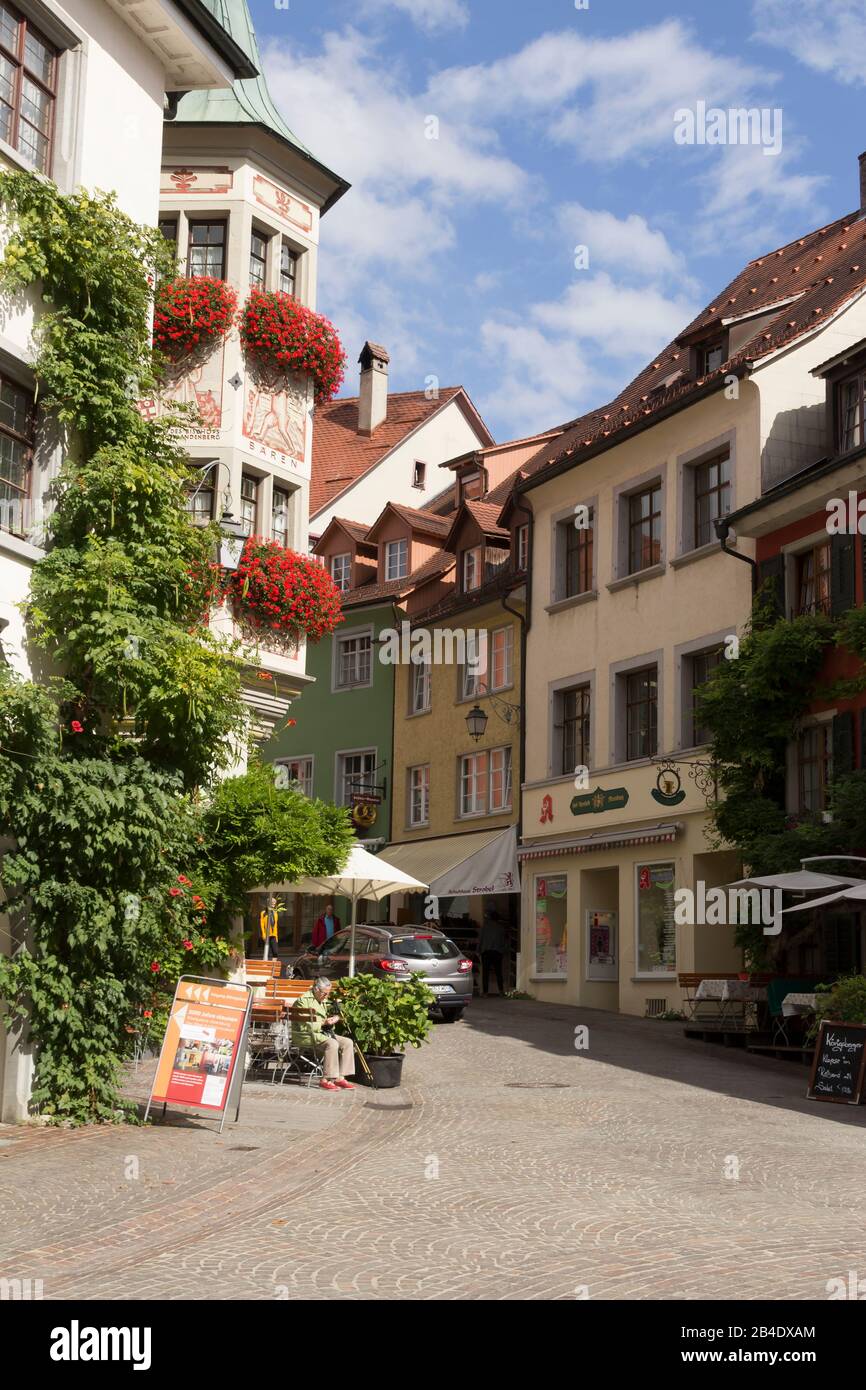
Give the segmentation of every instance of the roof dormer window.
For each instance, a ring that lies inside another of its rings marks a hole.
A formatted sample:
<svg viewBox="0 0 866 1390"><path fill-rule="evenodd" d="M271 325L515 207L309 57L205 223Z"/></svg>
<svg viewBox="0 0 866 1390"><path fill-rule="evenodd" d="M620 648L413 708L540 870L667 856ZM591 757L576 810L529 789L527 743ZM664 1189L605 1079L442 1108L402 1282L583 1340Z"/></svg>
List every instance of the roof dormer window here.
<svg viewBox="0 0 866 1390"><path fill-rule="evenodd" d="M839 451L844 453L863 444L864 440L864 389L866 389L866 373L862 370L857 373L842 380L837 387L837 396L839 428Z"/></svg>
<svg viewBox="0 0 866 1390"><path fill-rule="evenodd" d="M720 369L725 360L725 343L721 338L699 347L699 376L706 376Z"/></svg>
<svg viewBox="0 0 866 1390"><path fill-rule="evenodd" d="M386 581L398 580L406 577L408 573L408 541L406 537L385 543L385 577Z"/></svg>

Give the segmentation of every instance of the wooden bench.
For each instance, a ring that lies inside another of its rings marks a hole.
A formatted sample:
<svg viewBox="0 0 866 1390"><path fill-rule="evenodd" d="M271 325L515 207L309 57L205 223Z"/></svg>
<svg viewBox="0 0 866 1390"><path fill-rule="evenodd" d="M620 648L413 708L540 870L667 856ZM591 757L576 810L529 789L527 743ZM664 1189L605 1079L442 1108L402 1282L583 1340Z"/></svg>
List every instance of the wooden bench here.
<svg viewBox="0 0 866 1390"><path fill-rule="evenodd" d="M245 974L247 983L256 983L279 977L281 970L281 962L277 959L271 959L267 960L246 958L244 962Z"/></svg>

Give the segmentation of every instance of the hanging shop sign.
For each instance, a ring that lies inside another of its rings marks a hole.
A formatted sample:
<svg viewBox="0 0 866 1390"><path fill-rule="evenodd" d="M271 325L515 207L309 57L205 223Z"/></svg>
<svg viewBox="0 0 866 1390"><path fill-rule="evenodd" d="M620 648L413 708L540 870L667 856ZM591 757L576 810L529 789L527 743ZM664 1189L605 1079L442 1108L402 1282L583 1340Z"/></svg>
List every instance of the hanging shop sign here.
<svg viewBox="0 0 866 1390"><path fill-rule="evenodd" d="M351 817L355 825L364 828L369 828L375 823L381 798L352 796Z"/></svg>
<svg viewBox="0 0 866 1390"><path fill-rule="evenodd" d="M596 814L625 807L629 799L629 794L626 788L622 787L605 790L598 786L594 791L575 796L570 803L570 808L573 815Z"/></svg>
<svg viewBox="0 0 866 1390"><path fill-rule="evenodd" d="M682 788L681 777L678 771L673 767L668 766L660 768L656 780L656 787L651 790L652 797L661 804L667 806L679 805L685 798L686 794Z"/></svg>
<svg viewBox="0 0 866 1390"><path fill-rule="evenodd" d="M178 981L145 1118L153 1103L193 1108L221 1121L221 1131L229 1106L236 1101L238 1114L252 996L249 985L198 977L184 976Z"/></svg>

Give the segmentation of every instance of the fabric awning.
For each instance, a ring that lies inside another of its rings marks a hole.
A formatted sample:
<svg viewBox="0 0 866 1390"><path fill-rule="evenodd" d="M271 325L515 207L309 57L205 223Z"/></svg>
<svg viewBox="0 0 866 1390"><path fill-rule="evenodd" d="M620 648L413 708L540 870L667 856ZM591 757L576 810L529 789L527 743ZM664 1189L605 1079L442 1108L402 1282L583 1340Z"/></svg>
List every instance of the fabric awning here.
<svg viewBox="0 0 866 1390"><path fill-rule="evenodd" d="M471 896L499 893L520 893L516 848L516 827L510 827L504 830L481 831L418 842L386 845L383 855L392 865L429 883L429 894L442 897Z"/></svg>
<svg viewBox="0 0 866 1390"><path fill-rule="evenodd" d="M538 840L522 845L518 852L520 860L537 859L568 854L582 854L610 848L634 846L656 843L673 843L682 830L682 823L675 822L658 824L640 829L617 831L601 831L565 840Z"/></svg>

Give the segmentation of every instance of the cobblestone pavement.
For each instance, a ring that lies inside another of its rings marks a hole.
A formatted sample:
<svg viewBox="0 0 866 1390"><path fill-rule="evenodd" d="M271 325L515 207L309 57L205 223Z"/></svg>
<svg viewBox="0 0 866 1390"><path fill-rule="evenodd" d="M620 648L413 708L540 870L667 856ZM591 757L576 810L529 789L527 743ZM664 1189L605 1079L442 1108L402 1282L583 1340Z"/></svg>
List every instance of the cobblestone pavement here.
<svg viewBox="0 0 866 1390"><path fill-rule="evenodd" d="M186 1118L142 1129L64 1131L0 1126L0 1276L43 1279L45 1299L575 1299L823 1299L828 1280L866 1269L863 1211L866 1110L806 1101L804 1069L686 1041L679 1026L525 1001L476 1001L461 1024L436 1027L432 1044L407 1058L400 1090L336 1093L247 1085L241 1122L217 1136L213 1126ZM588 1024L590 1049L576 1051L574 1029ZM142 1067L132 1089L145 1094L150 1072Z"/></svg>

